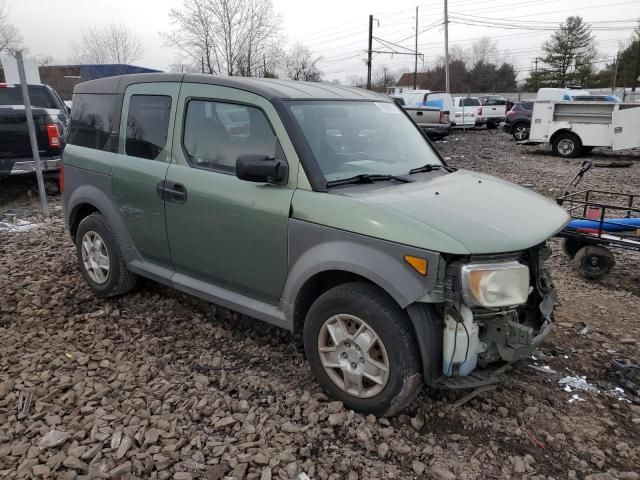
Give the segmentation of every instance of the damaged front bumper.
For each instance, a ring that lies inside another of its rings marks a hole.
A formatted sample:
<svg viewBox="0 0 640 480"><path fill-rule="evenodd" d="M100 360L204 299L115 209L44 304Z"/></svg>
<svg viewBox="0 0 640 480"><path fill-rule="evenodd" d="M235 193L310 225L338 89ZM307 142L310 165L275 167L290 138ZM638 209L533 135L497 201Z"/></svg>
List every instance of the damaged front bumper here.
<svg viewBox="0 0 640 480"><path fill-rule="evenodd" d="M545 264L552 251L544 244L526 251L510 255L474 257L467 261L455 261L448 266L445 287L445 302L443 335L442 374L448 378L466 376L477 366L484 368L495 362L513 362L530 356L535 349L540 345L553 328L553 310L556 299L556 294ZM516 261L529 268L529 292L525 304L499 308L486 308L466 305L460 283L460 269L468 263L497 262L509 262Z"/></svg>

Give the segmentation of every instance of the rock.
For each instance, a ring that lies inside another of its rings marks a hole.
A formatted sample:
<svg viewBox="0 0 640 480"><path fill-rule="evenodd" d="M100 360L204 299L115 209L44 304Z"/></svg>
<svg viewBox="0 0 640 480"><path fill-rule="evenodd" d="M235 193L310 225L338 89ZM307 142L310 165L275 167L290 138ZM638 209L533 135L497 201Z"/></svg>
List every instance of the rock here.
<svg viewBox="0 0 640 480"><path fill-rule="evenodd" d="M424 472L426 468L425 464L419 461L413 461L412 464L413 471L417 474L415 475L421 476Z"/></svg>
<svg viewBox="0 0 640 480"><path fill-rule="evenodd" d="M37 464L39 465L34 465L32 468L32 472L34 476L49 477L50 475L51 470L47 465Z"/></svg>
<svg viewBox="0 0 640 480"><path fill-rule="evenodd" d="M507 408L503 407L498 407L498 412L501 417L506 418L509 416L509 411Z"/></svg>
<svg viewBox="0 0 640 480"><path fill-rule="evenodd" d="M258 464L259 465L266 465L270 462L269 461L268 457L263 453L261 452L255 455L254 455L252 459L254 463Z"/></svg>
<svg viewBox="0 0 640 480"><path fill-rule="evenodd" d="M434 479L439 480L456 480L457 477L452 472L445 468L437 464L431 467L430 472Z"/></svg>
<svg viewBox="0 0 640 480"><path fill-rule="evenodd" d="M296 433L300 431L300 427L294 424L289 421L288 421L281 425L281 431L287 433Z"/></svg>
<svg viewBox="0 0 640 480"><path fill-rule="evenodd" d="M157 429L151 428L145 432L143 446L147 446L154 445L157 443L159 438L159 433Z"/></svg>
<svg viewBox="0 0 640 480"><path fill-rule="evenodd" d="M272 472L271 468L267 467L264 467L261 472L260 479L261 480L272 480Z"/></svg>
<svg viewBox="0 0 640 480"><path fill-rule="evenodd" d="M236 419L230 416L227 416L217 421L213 426L217 429L221 429L227 427L236 423L237 421Z"/></svg>
<svg viewBox="0 0 640 480"><path fill-rule="evenodd" d="M377 449L378 454L381 458L385 458L388 453L389 449L389 445L388 444L383 442L383 443L380 444Z"/></svg>
<svg viewBox="0 0 640 480"><path fill-rule="evenodd" d="M65 443L70 437L69 433L55 430L51 430L44 435L38 442L38 446L42 449L54 448L59 446Z"/></svg>
<svg viewBox="0 0 640 480"><path fill-rule="evenodd" d="M132 445L132 441L129 436L125 436L122 440L115 454L114 455L115 460L119 460L123 458L125 456Z"/></svg>
<svg viewBox="0 0 640 480"><path fill-rule="evenodd" d="M83 473L88 471L88 465L80 460L79 458L73 456L69 456L64 459L63 464L66 467L77 471Z"/></svg>
<svg viewBox="0 0 640 480"><path fill-rule="evenodd" d="M410 422L412 427L417 431L419 432L423 427L425 423L425 420L424 415L420 414L413 417L412 417Z"/></svg>
<svg viewBox="0 0 640 480"><path fill-rule="evenodd" d="M131 469L131 463L132 462L128 461L117 466L111 470L109 472L110 477L113 479L118 479L125 475L126 474L130 473Z"/></svg>
<svg viewBox="0 0 640 480"><path fill-rule="evenodd" d="M25 454L29 449L31 445L28 443L20 443L13 445L11 449L11 455L14 456L19 457Z"/></svg>
<svg viewBox="0 0 640 480"><path fill-rule="evenodd" d="M346 422L347 418L346 414L343 412L339 412L341 413L333 413L329 415L328 420L329 424L332 426L337 426L342 425Z"/></svg>
<svg viewBox="0 0 640 480"><path fill-rule="evenodd" d="M173 477L174 479L175 480L191 480L193 479L193 475L191 473L187 472L176 472Z"/></svg>
<svg viewBox="0 0 640 480"><path fill-rule="evenodd" d="M525 463L522 457L518 456L514 456L514 471L517 473L525 473L526 470Z"/></svg>
<svg viewBox="0 0 640 480"><path fill-rule="evenodd" d="M615 479L617 478L610 474L605 472L606 473L597 473L586 475L583 480L617 480Z"/></svg>
<svg viewBox="0 0 640 480"><path fill-rule="evenodd" d="M331 414L340 412L343 408L343 402L339 401L334 401L327 404L327 413Z"/></svg>

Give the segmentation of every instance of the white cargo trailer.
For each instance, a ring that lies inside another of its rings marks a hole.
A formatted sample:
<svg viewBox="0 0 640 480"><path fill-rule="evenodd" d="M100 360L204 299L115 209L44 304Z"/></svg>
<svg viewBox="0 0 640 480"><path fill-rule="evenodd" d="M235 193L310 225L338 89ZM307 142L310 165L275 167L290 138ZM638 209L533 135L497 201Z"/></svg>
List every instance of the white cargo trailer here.
<svg viewBox="0 0 640 480"><path fill-rule="evenodd" d="M584 153L588 153L593 147L608 147L614 150L619 150L640 147L640 105L636 103L621 103L582 101L567 102L559 101L535 101L532 115L529 140L519 143L532 144L551 143L554 154L566 158L572 158Z"/></svg>

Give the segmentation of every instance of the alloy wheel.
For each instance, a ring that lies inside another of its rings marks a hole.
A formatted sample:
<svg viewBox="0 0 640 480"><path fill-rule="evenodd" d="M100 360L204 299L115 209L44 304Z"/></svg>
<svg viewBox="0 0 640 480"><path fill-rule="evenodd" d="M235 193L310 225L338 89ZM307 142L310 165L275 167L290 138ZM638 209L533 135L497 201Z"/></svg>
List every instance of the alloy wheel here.
<svg viewBox="0 0 640 480"><path fill-rule="evenodd" d="M109 255L104 241L100 235L94 231L88 231L83 235L81 246L82 259L85 270L90 279L97 284L104 284L109 279L110 266Z"/></svg>
<svg viewBox="0 0 640 480"><path fill-rule="evenodd" d="M351 395L358 398L370 398L380 393L388 382L390 368L389 357L382 341L373 328L363 320L355 316L347 314L337 314L325 321L320 330L318 338L318 349L322 366L327 374L337 387Z"/></svg>

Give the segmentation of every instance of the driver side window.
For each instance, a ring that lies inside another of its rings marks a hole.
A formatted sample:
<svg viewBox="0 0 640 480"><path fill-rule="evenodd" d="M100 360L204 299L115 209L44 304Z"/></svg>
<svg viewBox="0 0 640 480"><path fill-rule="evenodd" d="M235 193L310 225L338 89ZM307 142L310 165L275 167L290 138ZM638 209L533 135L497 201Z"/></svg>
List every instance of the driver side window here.
<svg viewBox="0 0 640 480"><path fill-rule="evenodd" d="M208 169L231 174L235 174L235 167L238 156L250 154L275 156L277 145L276 137L264 113L258 108L245 105L205 100L193 99L188 102L185 120L183 138L183 145L188 162L192 167Z"/></svg>

